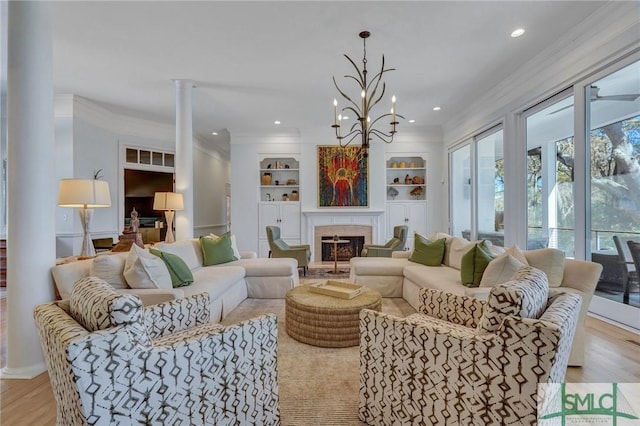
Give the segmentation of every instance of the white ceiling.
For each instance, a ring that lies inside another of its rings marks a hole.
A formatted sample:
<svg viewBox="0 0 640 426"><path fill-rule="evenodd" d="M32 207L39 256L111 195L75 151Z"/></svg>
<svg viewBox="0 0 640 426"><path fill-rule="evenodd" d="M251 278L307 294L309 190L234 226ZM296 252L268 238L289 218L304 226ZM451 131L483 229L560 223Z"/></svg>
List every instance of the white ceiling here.
<svg viewBox="0 0 640 426"><path fill-rule="evenodd" d="M439 126L461 111L469 101L485 93L547 47L605 3L596 1L485 1L341 2L228 2L210 1L188 2L92 2L51 2L55 93L80 95L111 109L134 116L170 123L175 122L175 94L172 79L192 79L197 86L193 94L194 136L228 153L228 136L223 128L239 134L278 132L273 120L280 120L283 129L293 129L303 134L323 134L332 138L333 98L338 96L331 79L333 75L349 93L358 94L342 76L353 73L343 54L347 54L361 65L362 43L357 33L368 29L372 34L366 43L370 71L377 70L383 53L388 67L397 68L386 77L388 98L394 93L398 99L397 111L416 124L401 123L400 131L412 132L423 126ZM524 36L514 39L508 35L519 26L527 30ZM388 112L388 101L378 112ZM438 113L431 110L435 105L443 107ZM215 131L227 136L215 137L210 134Z"/></svg>

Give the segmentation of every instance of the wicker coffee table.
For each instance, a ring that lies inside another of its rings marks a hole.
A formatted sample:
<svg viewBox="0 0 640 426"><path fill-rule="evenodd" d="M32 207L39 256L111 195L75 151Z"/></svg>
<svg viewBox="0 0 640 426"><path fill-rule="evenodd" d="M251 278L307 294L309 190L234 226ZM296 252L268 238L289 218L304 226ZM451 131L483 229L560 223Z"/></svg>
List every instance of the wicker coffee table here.
<svg viewBox="0 0 640 426"><path fill-rule="evenodd" d="M382 301L380 293L367 288L359 295L350 300L311 292L308 285L302 285L288 291L285 300L285 323L287 333L293 338L301 342L316 346L337 348L355 346L359 345L359 311L365 308L380 311Z"/></svg>

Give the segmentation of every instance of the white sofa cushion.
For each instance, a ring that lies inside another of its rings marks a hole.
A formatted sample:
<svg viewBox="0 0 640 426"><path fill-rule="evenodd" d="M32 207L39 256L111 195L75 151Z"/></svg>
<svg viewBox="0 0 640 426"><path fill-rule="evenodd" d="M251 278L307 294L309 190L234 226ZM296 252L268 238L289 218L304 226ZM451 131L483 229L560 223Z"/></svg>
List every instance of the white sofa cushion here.
<svg viewBox="0 0 640 426"><path fill-rule="evenodd" d="M541 270L546 273L549 283L549 287L560 287L562 283L564 271L564 266L565 256L563 251L551 248L543 248L545 249L529 250L524 253L529 265Z"/></svg>
<svg viewBox="0 0 640 426"><path fill-rule="evenodd" d="M126 257L124 272L123 274L129 287L137 289L150 289L154 288L171 289L172 284L169 272L163 260L134 244Z"/></svg>
<svg viewBox="0 0 640 426"><path fill-rule="evenodd" d="M463 256L470 250L475 246L476 242L470 242L463 238L457 237L451 238L451 243L447 242L446 252L448 250L448 258L445 253L445 261L449 262L444 264L456 269L460 271Z"/></svg>
<svg viewBox="0 0 640 426"><path fill-rule="evenodd" d="M522 266L526 266L512 255L508 253L503 253L503 255L498 256L489 263L482 276L480 283L480 287L490 287L507 282Z"/></svg>
<svg viewBox="0 0 640 426"><path fill-rule="evenodd" d="M461 284L460 277L460 271L450 267L442 266L429 266L412 264L408 264L404 268L403 272L405 279L409 280L420 287L429 288L460 295L464 295L466 287Z"/></svg>
<svg viewBox="0 0 640 426"><path fill-rule="evenodd" d="M98 256L91 261L90 275L100 278L110 284L115 289L125 289L129 287L123 274L127 256L127 252L115 252Z"/></svg>
<svg viewBox="0 0 640 426"><path fill-rule="evenodd" d="M245 269L241 267L225 266L223 267L205 267L193 271L194 282L191 286L182 287L186 296L188 296L205 292L209 293L211 300L219 300L226 292L240 281L244 281L245 273Z"/></svg>
<svg viewBox="0 0 640 426"><path fill-rule="evenodd" d="M203 257L199 239L187 239L174 242L175 243L159 243L154 246L156 249L179 256L187 265L192 270L202 267L203 263Z"/></svg>
<svg viewBox="0 0 640 426"><path fill-rule="evenodd" d="M240 266L244 268L247 277L258 277L262 276L266 277L279 276L289 276L298 275L297 268L297 261L292 258L258 258L254 259L242 259L223 264L219 266ZM219 267L217 264L212 267Z"/></svg>

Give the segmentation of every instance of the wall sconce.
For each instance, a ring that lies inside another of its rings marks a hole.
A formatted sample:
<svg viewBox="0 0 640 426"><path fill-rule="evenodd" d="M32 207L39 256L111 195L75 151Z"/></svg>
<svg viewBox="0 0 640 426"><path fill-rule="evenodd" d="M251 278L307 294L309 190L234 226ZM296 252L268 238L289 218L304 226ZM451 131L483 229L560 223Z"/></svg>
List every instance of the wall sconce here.
<svg viewBox="0 0 640 426"><path fill-rule="evenodd" d="M80 255L80 259L95 257L96 253L90 234L90 225L93 214L93 208L111 207L109 187L107 182L93 179L63 179L59 182L58 199L58 206L63 207L80 208L79 214L83 230L83 238L82 247Z"/></svg>
<svg viewBox="0 0 640 426"><path fill-rule="evenodd" d="M173 219L175 210L181 210L184 208L183 195L178 193L170 192L156 192L154 195L154 199L153 210L164 210L167 224L167 230L165 240L165 242L170 243L175 241L173 230Z"/></svg>

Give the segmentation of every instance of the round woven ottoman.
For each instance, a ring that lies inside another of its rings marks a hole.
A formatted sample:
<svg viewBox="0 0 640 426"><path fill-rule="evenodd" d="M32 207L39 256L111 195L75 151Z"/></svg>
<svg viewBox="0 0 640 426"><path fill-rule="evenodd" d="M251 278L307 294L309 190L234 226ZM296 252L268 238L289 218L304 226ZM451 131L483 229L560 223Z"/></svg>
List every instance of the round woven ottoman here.
<svg viewBox="0 0 640 426"><path fill-rule="evenodd" d="M359 345L359 311L365 308L380 311L382 302L381 295L376 291L367 288L359 295L350 300L311 292L308 285L304 285L293 288L287 292L285 300L285 323L287 333L293 338L301 342L316 346L337 348L355 346Z"/></svg>

